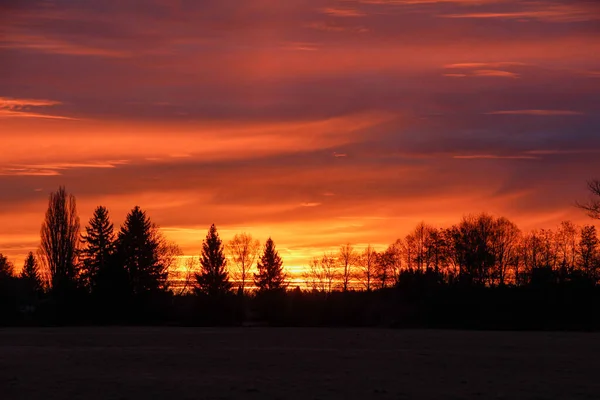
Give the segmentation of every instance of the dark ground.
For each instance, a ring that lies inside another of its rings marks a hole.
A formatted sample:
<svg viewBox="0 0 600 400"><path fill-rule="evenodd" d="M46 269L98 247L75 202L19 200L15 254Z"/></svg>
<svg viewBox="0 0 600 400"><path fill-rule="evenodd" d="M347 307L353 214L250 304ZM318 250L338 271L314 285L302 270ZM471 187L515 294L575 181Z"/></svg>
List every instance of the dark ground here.
<svg viewBox="0 0 600 400"><path fill-rule="evenodd" d="M0 399L110 399L139 398L198 399L271 398L324 399L328 398L425 399L600 399L600 334L580 333L424 331L411 330L234 328L229 329L183 328L50 328L46 329L0 329Z"/></svg>

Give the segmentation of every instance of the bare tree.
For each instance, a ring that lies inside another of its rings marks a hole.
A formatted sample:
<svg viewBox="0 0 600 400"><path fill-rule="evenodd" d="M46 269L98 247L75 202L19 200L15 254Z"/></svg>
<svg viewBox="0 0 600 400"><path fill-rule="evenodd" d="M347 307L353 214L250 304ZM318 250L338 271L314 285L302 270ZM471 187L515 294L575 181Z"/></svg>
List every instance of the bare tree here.
<svg viewBox="0 0 600 400"><path fill-rule="evenodd" d="M596 270L599 264L600 258L599 256L600 242L598 238L596 227L591 224L580 229L580 237L578 245L578 263L579 267L587 276L595 281L597 280L597 272Z"/></svg>
<svg viewBox="0 0 600 400"><path fill-rule="evenodd" d="M557 249L557 256L563 274L568 274L572 272L576 264L577 250L577 229L571 221L563 221L560 226L555 237Z"/></svg>
<svg viewBox="0 0 600 400"><path fill-rule="evenodd" d="M338 275L337 264L338 262L333 254L324 253L322 257L314 257L309 263L308 269L303 274L306 286L314 291L324 292L328 293L332 292L334 284Z"/></svg>
<svg viewBox="0 0 600 400"><path fill-rule="evenodd" d="M370 291L376 278L377 257L377 253L370 244L365 249L361 255L359 264L361 272L361 281L366 291Z"/></svg>
<svg viewBox="0 0 600 400"><path fill-rule="evenodd" d="M394 270L394 259L395 255L391 246L385 251L377 254L376 257L376 276L379 288L382 289L387 287L390 282L393 282Z"/></svg>
<svg viewBox="0 0 600 400"><path fill-rule="evenodd" d="M313 257L309 263L308 267L305 271L303 275L306 287L311 289L314 291L325 291L325 280L321 266L321 259L318 257Z"/></svg>
<svg viewBox="0 0 600 400"><path fill-rule="evenodd" d="M60 187L58 191L50 194L48 209L41 230L41 252L50 277L50 286L55 293L62 293L68 291L76 285L77 273L77 255L80 238L80 221L77 213L75 196L67 193L64 187Z"/></svg>
<svg viewBox="0 0 600 400"><path fill-rule="evenodd" d="M183 270L181 271L179 276L181 277L180 281L179 288L177 295L184 295L192 292L194 287L195 277L199 270L200 260L199 262L199 257L191 257L186 260L183 266Z"/></svg>
<svg viewBox="0 0 600 400"><path fill-rule="evenodd" d="M588 189L591 195L589 201L586 203L577 203L578 207L586 211L591 218L596 219L600 219L600 179L596 179L588 182Z"/></svg>
<svg viewBox="0 0 600 400"><path fill-rule="evenodd" d="M235 277L240 283L239 288L243 294L244 293L247 280L253 281L251 272L257 257L260 250L260 242L247 233L241 233L235 235L231 241L227 244L226 249L235 266Z"/></svg>
<svg viewBox="0 0 600 400"><path fill-rule="evenodd" d="M494 249L496 266L494 276L497 280L499 285L504 285L507 278L508 270L511 266L516 275L517 262L518 264L519 246L521 233L518 227L512 222L502 217L496 220L495 227L492 240Z"/></svg>
<svg viewBox="0 0 600 400"><path fill-rule="evenodd" d="M325 290L327 293L331 293L333 289L333 284L338 274L337 271L337 262L336 258L333 254L329 254L325 253L321 259L320 266L324 280L325 284Z"/></svg>
<svg viewBox="0 0 600 400"><path fill-rule="evenodd" d="M357 260L357 255L354 250L351 244L346 244L341 246L338 254L338 260L341 270L342 290L345 292L349 290L352 278L353 268Z"/></svg>

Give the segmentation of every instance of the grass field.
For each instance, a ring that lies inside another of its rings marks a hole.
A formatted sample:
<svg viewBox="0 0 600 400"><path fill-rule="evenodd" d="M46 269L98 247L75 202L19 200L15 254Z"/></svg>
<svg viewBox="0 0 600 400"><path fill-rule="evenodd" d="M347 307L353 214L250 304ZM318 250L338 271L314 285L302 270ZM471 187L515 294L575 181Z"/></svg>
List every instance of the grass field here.
<svg viewBox="0 0 600 400"><path fill-rule="evenodd" d="M327 399L363 398L389 399L600 399L600 334L574 333L428 331L396 330L236 328L229 329L181 328L58 328L54 329L0 329L0 399L93 399L157 398L180 399Z"/></svg>

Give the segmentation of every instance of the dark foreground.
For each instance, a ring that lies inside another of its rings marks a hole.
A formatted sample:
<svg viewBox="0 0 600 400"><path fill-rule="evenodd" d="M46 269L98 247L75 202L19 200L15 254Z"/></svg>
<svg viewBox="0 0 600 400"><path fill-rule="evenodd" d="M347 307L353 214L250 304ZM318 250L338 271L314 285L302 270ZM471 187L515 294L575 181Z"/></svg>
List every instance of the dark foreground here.
<svg viewBox="0 0 600 400"><path fill-rule="evenodd" d="M178 328L50 328L46 329L0 329L0 399L113 399L136 398L200 399L271 398L322 399L328 398L430 399L600 399L600 334L572 333L543 333L321 329L234 328L230 329Z"/></svg>

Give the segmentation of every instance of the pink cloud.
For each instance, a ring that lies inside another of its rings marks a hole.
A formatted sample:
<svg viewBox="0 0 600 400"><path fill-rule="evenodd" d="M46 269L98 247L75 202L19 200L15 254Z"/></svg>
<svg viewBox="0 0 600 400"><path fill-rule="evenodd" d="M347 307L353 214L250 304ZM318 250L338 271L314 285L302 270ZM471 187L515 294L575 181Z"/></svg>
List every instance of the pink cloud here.
<svg viewBox="0 0 600 400"><path fill-rule="evenodd" d="M511 78L515 79L519 77L519 74L507 71L499 70L476 70L473 72L473 76L484 77L500 77Z"/></svg>
<svg viewBox="0 0 600 400"><path fill-rule="evenodd" d="M548 110L530 109L528 110L511 110L495 111L487 113L489 115L521 115L544 116L568 116L583 115L584 113L576 111L568 110Z"/></svg>

